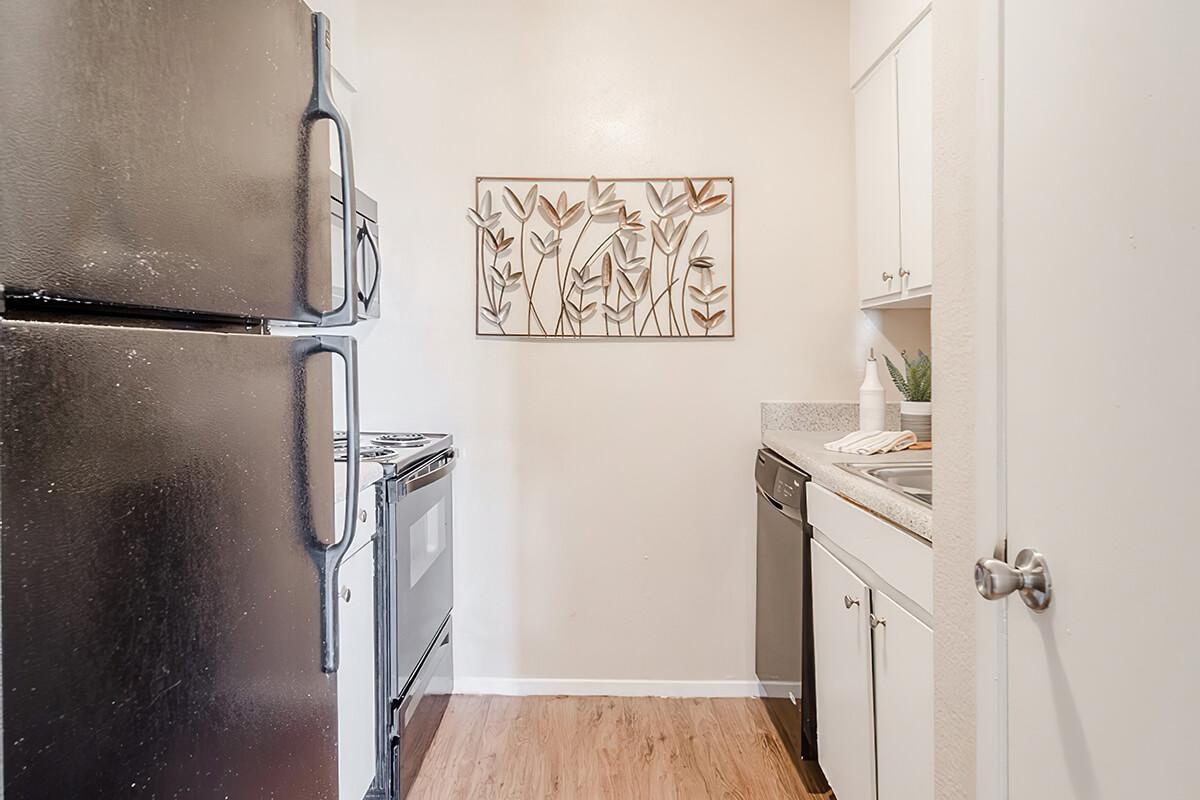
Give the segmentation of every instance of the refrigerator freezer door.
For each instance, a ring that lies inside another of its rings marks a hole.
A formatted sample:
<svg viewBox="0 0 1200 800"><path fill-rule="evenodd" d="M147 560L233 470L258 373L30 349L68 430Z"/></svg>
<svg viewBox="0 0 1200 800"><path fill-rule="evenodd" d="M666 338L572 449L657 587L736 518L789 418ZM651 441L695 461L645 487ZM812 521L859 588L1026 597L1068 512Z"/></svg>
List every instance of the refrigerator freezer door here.
<svg viewBox="0 0 1200 800"><path fill-rule="evenodd" d="M328 174L330 124L317 118L335 119L325 90L315 91L316 52L327 55L330 42L316 36L318 20L300 0L217 0L149 3L130 0L43 0L5 3L0 15L0 78L0 171L5 183L0 204L0 281L7 293L220 316L317 322L332 312Z"/></svg>
<svg viewBox="0 0 1200 800"><path fill-rule="evenodd" d="M0 322L0 625L3 690L4 797L13 800L48 797L337 798L336 675L323 672L321 570L341 522L334 522L330 364L314 339L7 321Z"/></svg>

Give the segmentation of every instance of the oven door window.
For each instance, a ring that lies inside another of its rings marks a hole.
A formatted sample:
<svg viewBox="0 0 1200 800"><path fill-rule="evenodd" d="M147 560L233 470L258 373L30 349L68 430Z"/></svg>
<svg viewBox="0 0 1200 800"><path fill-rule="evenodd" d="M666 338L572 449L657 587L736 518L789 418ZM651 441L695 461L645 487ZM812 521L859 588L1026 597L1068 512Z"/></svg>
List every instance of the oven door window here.
<svg viewBox="0 0 1200 800"><path fill-rule="evenodd" d="M444 510L449 497L443 496L409 527L408 540L410 557L409 582L410 587L415 587L418 582L446 549L448 538L447 534L448 517Z"/></svg>

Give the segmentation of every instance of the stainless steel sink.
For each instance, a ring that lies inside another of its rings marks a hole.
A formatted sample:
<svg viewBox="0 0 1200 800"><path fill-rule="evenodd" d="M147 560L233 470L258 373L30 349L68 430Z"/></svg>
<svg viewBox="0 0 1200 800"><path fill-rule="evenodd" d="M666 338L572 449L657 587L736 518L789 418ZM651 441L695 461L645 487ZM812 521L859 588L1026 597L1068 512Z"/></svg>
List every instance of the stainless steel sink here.
<svg viewBox="0 0 1200 800"><path fill-rule="evenodd" d="M933 503L932 480L932 462L894 462L878 463L839 463L835 465L846 471L864 478L874 483L902 494L931 507Z"/></svg>

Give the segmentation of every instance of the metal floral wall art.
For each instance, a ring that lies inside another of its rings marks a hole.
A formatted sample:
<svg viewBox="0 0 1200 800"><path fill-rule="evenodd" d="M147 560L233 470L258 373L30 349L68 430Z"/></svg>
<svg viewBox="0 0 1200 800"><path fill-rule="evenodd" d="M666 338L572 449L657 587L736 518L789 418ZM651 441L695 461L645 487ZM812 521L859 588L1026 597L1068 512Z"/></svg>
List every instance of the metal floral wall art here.
<svg viewBox="0 0 1200 800"><path fill-rule="evenodd" d="M682 338L733 337L733 270L733 178L585 179L477 178L475 205L466 212L475 234L476 330L478 335L545 338Z"/></svg>

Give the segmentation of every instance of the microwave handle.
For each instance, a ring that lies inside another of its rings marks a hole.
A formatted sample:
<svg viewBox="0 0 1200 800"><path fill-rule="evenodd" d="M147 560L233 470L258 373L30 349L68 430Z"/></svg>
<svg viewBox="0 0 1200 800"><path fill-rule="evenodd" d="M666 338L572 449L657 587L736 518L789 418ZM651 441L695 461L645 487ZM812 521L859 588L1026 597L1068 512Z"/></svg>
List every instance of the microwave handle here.
<svg viewBox="0 0 1200 800"><path fill-rule="evenodd" d="M368 225L364 223L360 230L360 238L366 241L372 252L374 268L373 278L370 285L370 289L365 295L360 291L358 295L363 304L364 308L369 307L375 296L378 289L381 269L379 252L377 244L369 229Z"/></svg>
<svg viewBox="0 0 1200 800"><path fill-rule="evenodd" d="M314 64L313 89L306 117L310 122L325 118L332 122L338 135L341 172L341 188L343 208L342 242L345 291L340 305L334 309L319 313L317 325L324 327L351 325L358 319L356 298L358 293L356 260L357 256L355 186L352 151L349 125L334 103L330 81L331 71L331 36L328 16L319 12L313 12L313 34Z"/></svg>

